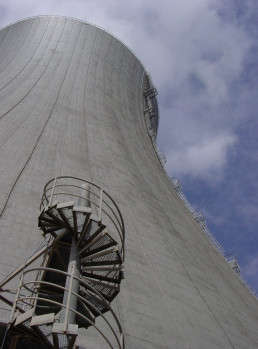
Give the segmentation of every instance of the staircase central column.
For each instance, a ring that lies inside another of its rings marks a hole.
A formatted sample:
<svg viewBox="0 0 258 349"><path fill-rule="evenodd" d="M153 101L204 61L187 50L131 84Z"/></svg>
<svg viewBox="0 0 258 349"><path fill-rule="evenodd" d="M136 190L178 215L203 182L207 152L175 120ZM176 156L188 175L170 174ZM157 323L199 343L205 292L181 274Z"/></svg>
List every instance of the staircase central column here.
<svg viewBox="0 0 258 349"><path fill-rule="evenodd" d="M77 277L79 278L80 276L80 263L78 249L75 239L73 238L71 246L69 261L68 268L67 272L71 275L72 274ZM63 323L67 321L68 324L75 324L75 318L76 314L68 309L64 308L62 308L60 320L62 324ZM76 292L74 293L78 294L79 288L79 280L78 280L74 278L73 279L72 285L70 285L71 280L71 276L67 276L66 281L65 288L69 289L71 286L71 292ZM70 294L69 308L76 310L78 298L75 294ZM64 293L63 304L67 306L69 292L65 291ZM66 319L66 311L68 311L68 316Z"/></svg>
<svg viewBox="0 0 258 349"><path fill-rule="evenodd" d="M73 275L79 278L80 276L80 261L78 249L77 242L73 236L71 245L69 261L67 272L71 275L73 272ZM83 206L90 207L90 187L88 183L83 183L81 189L81 196L78 201L79 206ZM68 309L68 317L66 317L66 308L62 308L60 320L63 324L66 320L68 324L75 324L75 318L76 314ZM78 299L76 295L70 294L69 308L76 310L77 304ZM79 281L74 278L71 287L71 292L78 294L79 288ZM69 291L64 291L63 304L67 305ZM65 288L69 290L71 278L67 276L66 281Z"/></svg>

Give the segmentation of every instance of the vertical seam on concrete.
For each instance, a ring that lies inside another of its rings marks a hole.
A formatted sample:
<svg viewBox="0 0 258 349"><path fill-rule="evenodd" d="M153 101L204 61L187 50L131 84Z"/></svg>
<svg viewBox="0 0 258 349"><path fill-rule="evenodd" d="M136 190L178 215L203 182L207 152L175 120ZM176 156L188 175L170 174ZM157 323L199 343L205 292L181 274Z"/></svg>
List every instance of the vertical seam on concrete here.
<svg viewBox="0 0 258 349"><path fill-rule="evenodd" d="M82 30L83 24L81 24L80 30L77 37L76 42L73 49L73 54L72 52L71 58L69 62L68 67L65 74L62 82L61 87L57 96L57 98L54 104L54 106L51 112L52 115L52 113L57 101L61 91L64 83L72 61L77 44ZM65 122L66 123L65 130L63 136L62 149L61 154L60 165L59 176L61 176L62 167L63 163L64 151L65 147L66 137L68 126L68 121L69 115L67 115Z"/></svg>
<svg viewBox="0 0 258 349"><path fill-rule="evenodd" d="M56 46L55 50L53 52L52 56L51 56L49 61L45 68L38 79L37 80L32 86L26 94L11 108L5 113L1 116L0 115L0 119L1 119L5 116L11 111L22 101L26 98L36 85L39 81L47 69L52 59L56 52L57 47L59 43L61 37L63 33L65 25L64 26L61 33Z"/></svg>
<svg viewBox="0 0 258 349"><path fill-rule="evenodd" d="M23 46L25 41L26 41L27 38L29 33L31 30L32 25L33 21L31 20L29 29L28 30L23 41L22 42L20 46L16 52L13 57L7 64L0 72L1 73L8 67L17 55Z"/></svg>
<svg viewBox="0 0 258 349"><path fill-rule="evenodd" d="M0 53L2 49L2 45L4 48L4 45L7 39L10 29L10 26L7 31L4 31L4 35L2 40L0 44ZM1 29L0 32L2 31ZM1 60L1 55L0 58Z"/></svg>
<svg viewBox="0 0 258 349"><path fill-rule="evenodd" d="M85 139L85 143L87 155L88 168L90 177L90 180L93 181L91 170L91 168L89 165L89 147L87 134L86 119L86 102L85 104L86 98L86 91L87 81L90 64L92 57L92 55L96 41L97 36L99 31L98 28L95 28L96 33L95 34L94 41L92 46L88 63L87 70L85 78L84 91L83 110L84 131Z"/></svg>
<svg viewBox="0 0 258 349"><path fill-rule="evenodd" d="M7 84L0 89L1 92L4 88L5 88L14 80L21 74L28 65L33 58L39 47L42 41L47 29L48 28L50 19L49 19L47 23L47 25L37 46L31 57L26 63L22 69L18 72L18 74L11 79ZM8 65L6 67L12 62L10 61ZM26 39L28 35L29 34L27 34ZM14 59L13 57L12 61Z"/></svg>
<svg viewBox="0 0 258 349"><path fill-rule="evenodd" d="M0 217L2 216L3 212L4 212L11 195L13 190L19 179L25 168L29 162L33 154L34 150L35 150L40 139L51 116L54 108L62 86L62 83L59 91L54 105L46 121L38 138L30 154L17 177L12 186L10 190L5 203L0 213ZM52 55L48 64L41 76L42 76L45 71L49 65L55 53L61 37L63 33L64 29L66 25L66 21L63 28L63 29L61 33L57 44L55 50ZM31 89L30 92L32 89L36 84L36 83L35 83Z"/></svg>

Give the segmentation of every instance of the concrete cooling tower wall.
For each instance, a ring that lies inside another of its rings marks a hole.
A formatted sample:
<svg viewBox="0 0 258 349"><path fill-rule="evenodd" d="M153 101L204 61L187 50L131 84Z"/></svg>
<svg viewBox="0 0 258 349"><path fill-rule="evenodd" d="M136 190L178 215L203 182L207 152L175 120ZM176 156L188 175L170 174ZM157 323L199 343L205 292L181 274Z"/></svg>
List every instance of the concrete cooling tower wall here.
<svg viewBox="0 0 258 349"><path fill-rule="evenodd" d="M20 21L0 30L0 192L0 256L1 298L0 315L2 348L53 348L202 349L253 349L258 347L257 314L257 300L239 279L185 207L166 174L154 147L158 125L158 109L155 89L142 64L126 46L110 34L90 24L70 18L40 16Z"/></svg>

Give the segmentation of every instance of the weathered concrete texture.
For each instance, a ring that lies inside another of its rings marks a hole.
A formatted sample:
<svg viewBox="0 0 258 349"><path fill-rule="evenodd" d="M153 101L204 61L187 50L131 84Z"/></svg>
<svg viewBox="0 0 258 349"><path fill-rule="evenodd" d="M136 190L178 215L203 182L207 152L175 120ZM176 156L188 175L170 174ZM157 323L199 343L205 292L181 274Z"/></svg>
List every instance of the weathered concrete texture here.
<svg viewBox="0 0 258 349"><path fill-rule="evenodd" d="M0 273L2 279L31 254L41 239L37 224L38 209L43 188L48 179L61 175L72 175L90 180L101 186L115 199L124 217L126 232L125 280L121 283L121 292L113 303L125 332L125 340L127 349L188 348L216 349L223 348L252 349L258 347L257 315L258 303L216 250L184 206L163 170L156 155L145 126L143 112L143 84L144 68L134 55L120 42L109 34L93 26L76 20L56 17L38 17L19 22L0 31L0 161L1 165L0 186L1 237L0 254ZM1 304L1 321L8 319L8 307ZM94 343L99 340L91 336L90 343Z"/></svg>

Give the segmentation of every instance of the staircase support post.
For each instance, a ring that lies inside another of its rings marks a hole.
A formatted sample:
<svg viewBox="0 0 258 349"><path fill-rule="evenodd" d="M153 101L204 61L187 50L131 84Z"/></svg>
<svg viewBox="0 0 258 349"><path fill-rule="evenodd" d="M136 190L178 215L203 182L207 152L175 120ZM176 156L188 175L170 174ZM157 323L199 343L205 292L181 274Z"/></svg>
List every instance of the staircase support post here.
<svg viewBox="0 0 258 349"><path fill-rule="evenodd" d="M65 324L65 331L67 328L68 324L75 324L75 318L76 314L69 309L75 309L76 311L78 298L76 294L78 294L79 286L79 280L73 277L75 276L79 278L80 276L80 265L78 249L75 239L73 238L71 246L69 262L68 269L67 271L69 274L66 279L66 283L65 288L69 290L64 292L63 304L67 307L62 309L60 321Z"/></svg>

